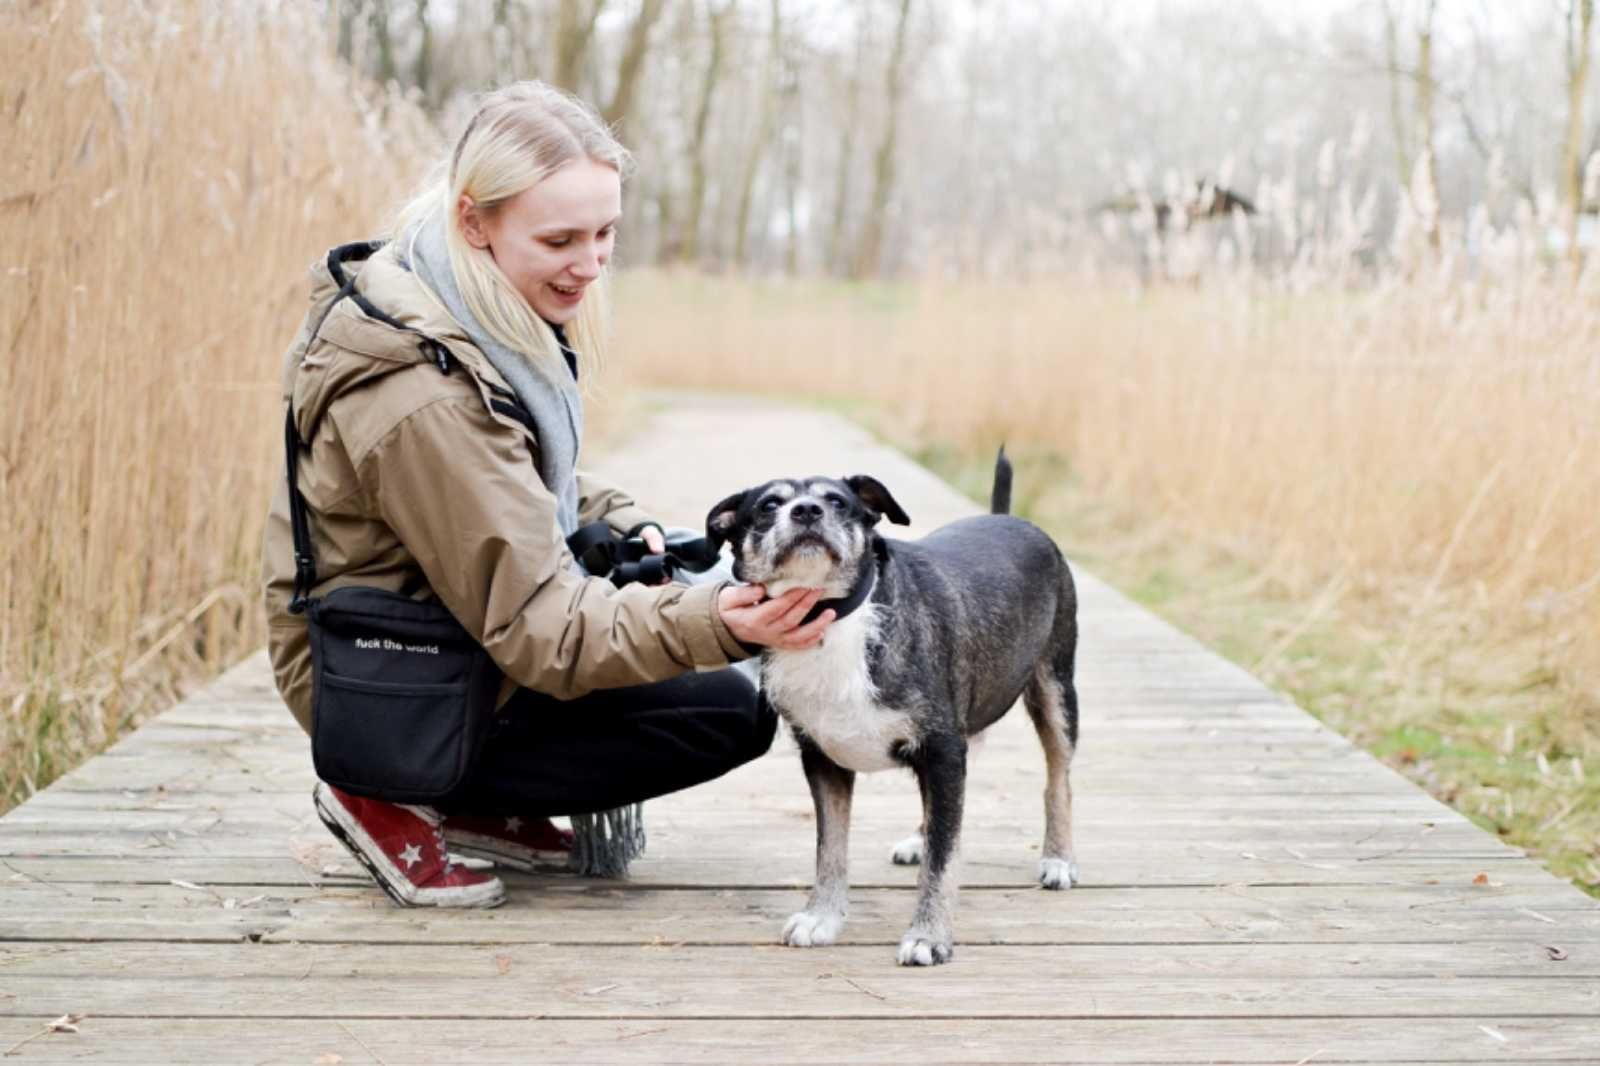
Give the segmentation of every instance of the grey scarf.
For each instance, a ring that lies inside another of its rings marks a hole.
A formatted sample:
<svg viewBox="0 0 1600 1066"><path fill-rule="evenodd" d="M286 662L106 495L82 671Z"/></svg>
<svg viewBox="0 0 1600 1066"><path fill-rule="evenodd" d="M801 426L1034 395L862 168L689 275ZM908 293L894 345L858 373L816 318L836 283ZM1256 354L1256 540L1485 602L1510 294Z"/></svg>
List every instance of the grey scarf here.
<svg viewBox="0 0 1600 1066"><path fill-rule="evenodd" d="M485 330L469 309L456 282L448 255L442 210L429 215L413 232L401 236L400 261L437 295L449 313L502 376L534 420L540 478L558 501L558 522L563 536L570 536L578 527L577 457L583 426L581 399L574 377L562 366L555 377L544 366L502 345ZM571 817L575 838L571 862L585 876L624 877L630 862L646 848L641 805Z"/></svg>

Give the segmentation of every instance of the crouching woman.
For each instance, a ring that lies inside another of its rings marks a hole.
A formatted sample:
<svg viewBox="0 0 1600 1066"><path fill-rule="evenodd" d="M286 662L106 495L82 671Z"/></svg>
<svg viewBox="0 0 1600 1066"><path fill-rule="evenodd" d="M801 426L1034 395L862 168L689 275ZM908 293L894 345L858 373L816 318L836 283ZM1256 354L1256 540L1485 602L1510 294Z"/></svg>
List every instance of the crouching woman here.
<svg viewBox="0 0 1600 1066"><path fill-rule="evenodd" d="M263 554L270 655L279 692L303 728L313 732L313 665L304 602L357 585L444 607L503 675L492 717L458 784L428 806L388 802L379 788L360 795L319 781L313 795L320 818L401 905L493 906L505 898L498 877L451 862L451 851L522 868L575 851L585 872L618 874L643 844L635 804L718 776L768 749L776 722L734 664L762 644L799 649L819 641L833 614L803 622L820 594L802 589L768 600L760 587L723 583L617 587L583 571L565 538L596 521L662 549L662 532L627 494L576 469L583 419L579 379L597 364L604 345L606 266L613 249L629 156L584 104L548 86L525 81L486 95L453 150L383 240L342 245L313 267L311 306L285 360L286 448L296 487L282 478L268 517ZM551 815L572 815L578 838L548 821Z"/></svg>

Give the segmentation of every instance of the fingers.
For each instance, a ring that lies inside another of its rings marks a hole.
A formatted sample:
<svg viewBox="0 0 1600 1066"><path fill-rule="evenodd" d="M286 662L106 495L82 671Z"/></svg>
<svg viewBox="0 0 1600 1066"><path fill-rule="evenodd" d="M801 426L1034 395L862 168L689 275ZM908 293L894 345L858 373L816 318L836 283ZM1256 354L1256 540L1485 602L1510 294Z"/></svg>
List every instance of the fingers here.
<svg viewBox="0 0 1600 1066"><path fill-rule="evenodd" d="M723 610L747 607L761 602L766 594L763 585L730 585L721 590L718 606Z"/></svg>
<svg viewBox="0 0 1600 1066"><path fill-rule="evenodd" d="M836 617L836 612L831 608L822 612L818 617L807 624L794 629L776 640L773 646L786 650L802 650L810 647L821 641L827 628Z"/></svg>
<svg viewBox="0 0 1600 1066"><path fill-rule="evenodd" d="M661 531L652 526L648 526L639 532L650 554L661 554L665 552L665 542Z"/></svg>

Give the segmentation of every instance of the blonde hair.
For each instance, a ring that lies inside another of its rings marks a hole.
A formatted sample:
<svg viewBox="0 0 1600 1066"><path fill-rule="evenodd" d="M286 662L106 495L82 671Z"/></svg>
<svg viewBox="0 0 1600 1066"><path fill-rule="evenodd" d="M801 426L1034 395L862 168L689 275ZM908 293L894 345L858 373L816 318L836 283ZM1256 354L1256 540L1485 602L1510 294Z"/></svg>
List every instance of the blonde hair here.
<svg viewBox="0 0 1600 1066"><path fill-rule="evenodd" d="M401 210L391 231L396 238L407 233L437 210L444 211L447 249L453 274L469 310L495 340L541 364L551 373L564 373L563 357L551 327L528 304L495 262L489 250L474 248L461 232L457 206L463 193L487 214L573 160L585 159L614 168L624 181L632 171L632 158L588 104L546 83L531 80L514 83L481 95L476 109L448 159L437 162L420 191ZM609 269L591 284L565 332L580 361L586 386L603 362L609 327Z"/></svg>

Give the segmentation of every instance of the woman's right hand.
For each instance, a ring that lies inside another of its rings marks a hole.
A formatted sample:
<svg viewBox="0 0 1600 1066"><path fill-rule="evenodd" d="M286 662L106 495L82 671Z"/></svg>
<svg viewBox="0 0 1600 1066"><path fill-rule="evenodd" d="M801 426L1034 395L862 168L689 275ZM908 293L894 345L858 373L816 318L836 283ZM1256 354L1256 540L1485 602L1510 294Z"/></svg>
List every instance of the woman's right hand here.
<svg viewBox="0 0 1600 1066"><path fill-rule="evenodd" d="M836 613L830 608L806 625L799 624L823 595L820 589L793 588L772 599L765 599L765 588L759 585L725 587L718 596L718 607L722 618L731 633L743 643L789 650L801 650L819 643Z"/></svg>

